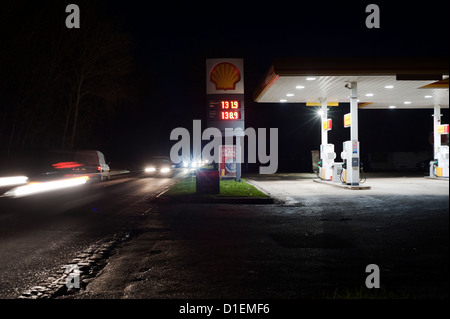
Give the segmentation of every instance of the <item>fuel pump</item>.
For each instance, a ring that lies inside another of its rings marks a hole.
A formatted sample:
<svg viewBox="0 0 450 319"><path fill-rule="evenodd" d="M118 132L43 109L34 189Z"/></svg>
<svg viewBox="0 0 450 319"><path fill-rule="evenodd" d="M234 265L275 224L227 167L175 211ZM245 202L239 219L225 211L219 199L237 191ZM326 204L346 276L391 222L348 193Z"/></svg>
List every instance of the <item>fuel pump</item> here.
<svg viewBox="0 0 450 319"><path fill-rule="evenodd" d="M342 168L341 178L342 182L348 185L359 185L359 169L360 165L359 160L359 141L345 141L343 144L343 150L341 153L341 157L343 161Z"/></svg>
<svg viewBox="0 0 450 319"><path fill-rule="evenodd" d="M430 171L430 174L432 174L437 177L449 177L449 146L445 145L446 146L439 146L437 151L436 153L436 157L432 163L432 167Z"/></svg>
<svg viewBox="0 0 450 319"><path fill-rule="evenodd" d="M334 163L334 159L336 158L336 154L334 151L334 144L322 144L320 147L320 160L318 164L319 171L319 175L322 180L331 180L332 178L332 170Z"/></svg>
<svg viewBox="0 0 450 319"><path fill-rule="evenodd" d="M346 146L347 141L343 143L343 150L341 153L341 159L343 160L341 176L340 177L342 182L345 183L346 183L347 177L347 157L348 159Z"/></svg>

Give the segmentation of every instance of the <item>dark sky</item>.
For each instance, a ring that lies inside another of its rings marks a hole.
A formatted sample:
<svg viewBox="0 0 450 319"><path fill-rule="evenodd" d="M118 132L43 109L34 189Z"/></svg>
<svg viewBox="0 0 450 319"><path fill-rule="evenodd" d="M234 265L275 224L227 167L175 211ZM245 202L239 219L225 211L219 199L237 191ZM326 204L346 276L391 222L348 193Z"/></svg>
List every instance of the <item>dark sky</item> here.
<svg viewBox="0 0 450 319"><path fill-rule="evenodd" d="M136 69L135 76L138 93L136 102L122 109L111 122L109 132L102 132L109 141L103 150L113 163L140 161L151 154L167 155L174 142L169 140L170 131L177 127L192 128L192 119L206 119L205 63L207 58L243 58L245 67L246 127L279 127L280 164L288 167L292 161L309 168L312 150L320 147L320 126L311 110L300 104L257 104L251 99L256 86L274 59L279 57L318 56L449 56L448 27L449 1L416 2L408 1L178 1L145 2L134 0L97 0L101 9L98 13L115 20L122 30L130 34L133 41L133 55ZM410 151L431 150L428 136L432 129L432 110L366 110L360 112L360 137L362 153L382 151ZM371 3L375 3L380 7L381 29L368 29L365 24L366 16L365 7ZM329 136L339 155L342 142L349 138L349 131L334 127ZM346 103L330 112L339 122L348 110ZM448 110L444 110L443 122L448 124ZM83 6L80 0L81 24L83 28ZM407 129L402 129L400 123L405 123Z"/></svg>
<svg viewBox="0 0 450 319"><path fill-rule="evenodd" d="M310 150L320 147L320 122L310 119L315 115L303 105L255 104L251 97L258 82L275 57L310 56L382 56L449 55L448 33L447 29L449 6L447 1L421 2L419 6L410 1L313 1L197 2L193 1L175 2L165 2L157 6L143 6L141 1L116 1L106 1L108 14L116 15L124 28L130 32L135 42L134 54L143 82L139 108L122 120L132 127L127 132L118 131L119 139L123 143L133 136L137 143L127 144L131 152L145 153L168 152L173 142L169 141L170 130L178 126L192 128L192 119L205 119L205 59L218 57L245 58L246 127L278 127L280 136L280 163L292 161L301 163L310 161ZM360 136L362 153L381 151L412 151L431 150L428 136L432 129L432 110L367 110L360 112ZM381 29L368 29L365 25L366 14L365 9L371 2L380 6ZM348 130L337 128L330 132L330 142L335 143L339 153L343 141L348 139ZM339 121L348 110L348 105L344 104L330 113ZM407 128L402 129L403 122Z"/></svg>

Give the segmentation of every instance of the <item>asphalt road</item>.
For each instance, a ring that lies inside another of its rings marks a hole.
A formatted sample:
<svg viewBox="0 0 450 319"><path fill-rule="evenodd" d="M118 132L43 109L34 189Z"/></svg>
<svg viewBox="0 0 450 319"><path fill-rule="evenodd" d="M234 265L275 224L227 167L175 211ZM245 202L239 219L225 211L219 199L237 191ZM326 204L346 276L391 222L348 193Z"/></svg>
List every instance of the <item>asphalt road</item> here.
<svg viewBox="0 0 450 319"><path fill-rule="evenodd" d="M145 201L154 197L174 183L175 179L169 178L142 178L138 175L128 174L116 176L109 181L87 185L78 186L69 190L60 191L20 198L0 198L0 298L17 298L25 291L43 281L56 272L81 252L97 242L108 239L117 234L123 235L133 230L133 223L139 220L149 207Z"/></svg>
<svg viewBox="0 0 450 319"><path fill-rule="evenodd" d="M177 204L165 203L150 212L138 227L140 231L138 236L123 244L117 254L111 257L100 275L79 293L61 298L100 299L230 299L234 300L259 299L331 299L335 298L378 299L424 299L429 298L448 299L448 243L448 182L405 178L370 180L373 186L371 191L352 191L312 182L311 177L275 175L252 181L273 194L280 202L274 205L192 204ZM380 289L368 289L365 284L367 277L366 267L371 264L378 265L380 272ZM171 304L170 311L176 311L177 305Z"/></svg>

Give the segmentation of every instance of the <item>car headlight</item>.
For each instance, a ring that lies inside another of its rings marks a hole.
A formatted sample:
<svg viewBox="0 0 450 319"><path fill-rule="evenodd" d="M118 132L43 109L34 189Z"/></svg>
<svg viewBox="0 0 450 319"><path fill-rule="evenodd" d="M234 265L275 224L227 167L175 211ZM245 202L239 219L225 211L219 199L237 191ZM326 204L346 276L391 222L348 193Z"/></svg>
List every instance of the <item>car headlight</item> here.
<svg viewBox="0 0 450 319"><path fill-rule="evenodd" d="M154 167L147 167L146 169L145 167L145 172L147 172L147 173L156 171L156 168Z"/></svg>
<svg viewBox="0 0 450 319"><path fill-rule="evenodd" d="M3 186L11 186L15 185L26 184L28 180L28 177L24 176L13 176L9 177L0 177L0 187Z"/></svg>
<svg viewBox="0 0 450 319"><path fill-rule="evenodd" d="M170 168L166 167L165 167L161 169L161 173L165 173L170 172Z"/></svg>
<svg viewBox="0 0 450 319"><path fill-rule="evenodd" d="M186 168L190 165L189 164L188 162L183 162L183 167Z"/></svg>

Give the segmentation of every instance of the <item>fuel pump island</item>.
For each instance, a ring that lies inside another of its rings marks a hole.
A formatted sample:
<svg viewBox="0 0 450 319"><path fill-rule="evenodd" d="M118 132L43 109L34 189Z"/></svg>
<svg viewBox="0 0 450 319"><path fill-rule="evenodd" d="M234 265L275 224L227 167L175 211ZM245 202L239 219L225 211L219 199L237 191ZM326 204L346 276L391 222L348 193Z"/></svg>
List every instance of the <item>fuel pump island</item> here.
<svg viewBox="0 0 450 319"><path fill-rule="evenodd" d="M370 189L370 186L360 186L360 148L358 138L358 119L357 82L350 82L345 84L345 88L350 89L350 113L346 114L344 118L344 127L350 127L350 140L343 142L343 150L340 155L342 162L335 162L336 156L334 144L328 144L328 132L332 127L332 120L328 118L327 110L329 105L339 105L336 103L327 103L326 99L322 99L320 103L321 108L319 113L321 116L321 121L322 125L321 132L320 159L318 167L318 175L322 181L330 181L336 184L340 184L359 189ZM315 105L314 103L307 103L308 106Z"/></svg>
<svg viewBox="0 0 450 319"><path fill-rule="evenodd" d="M449 124L441 124L441 108L449 108L449 64L448 57L442 57L385 57L381 58L367 57L347 57L283 58L275 59L258 86L254 94L254 100L258 103L306 103L306 106L319 106L321 117L321 133L320 160L318 164L318 181L324 181L331 184L352 189L370 189L370 186L362 186L360 154L360 144L358 134L358 111L368 109L433 109L434 159L430 163L429 178L449 179L449 145L441 145L441 135L449 133ZM328 118L327 107L350 102L350 112L344 116L344 126L350 129L350 138L342 143L341 162L338 162L334 144L328 143L328 133L332 128L332 119Z"/></svg>

